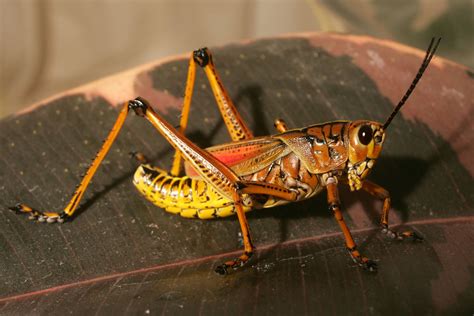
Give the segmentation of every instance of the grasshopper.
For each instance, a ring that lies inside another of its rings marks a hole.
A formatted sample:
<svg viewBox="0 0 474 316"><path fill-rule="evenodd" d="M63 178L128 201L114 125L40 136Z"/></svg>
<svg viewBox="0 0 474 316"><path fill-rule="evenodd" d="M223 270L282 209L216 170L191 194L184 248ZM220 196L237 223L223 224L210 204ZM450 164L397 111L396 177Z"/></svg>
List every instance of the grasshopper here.
<svg viewBox="0 0 474 316"><path fill-rule="evenodd" d="M243 238L244 250L241 256L223 263L214 270L221 275L245 265L254 252L245 212L260 208L267 208L308 199L325 190L329 207L341 228L349 254L358 265L370 271L376 271L376 263L360 254L342 215L338 191L338 184L347 184L352 191L361 189L383 201L380 225L384 234L393 239L422 239L410 231L400 233L392 231L388 226L390 195L384 188L366 179L381 152L388 126L412 93L434 55L440 41L433 38L416 76L404 96L383 124L367 120L326 122L298 129L289 129L281 118L274 121L278 134L255 138L232 102L217 73L210 51L206 47L193 52L190 58L180 124L177 129L155 112L146 100L139 97L124 104L115 123L65 208L61 212L40 211L20 203L10 208L15 211L28 214L30 219L48 223L61 222L72 218L90 182L120 131L129 112L133 111L139 116L147 119L156 129L176 150L170 171L160 169L149 164L143 156L137 155L141 163L134 175L133 182L140 193L153 203L169 212L191 218L210 219L237 214ZM202 67L208 79L219 109L232 141L202 150L185 136L195 80L196 64Z"/></svg>

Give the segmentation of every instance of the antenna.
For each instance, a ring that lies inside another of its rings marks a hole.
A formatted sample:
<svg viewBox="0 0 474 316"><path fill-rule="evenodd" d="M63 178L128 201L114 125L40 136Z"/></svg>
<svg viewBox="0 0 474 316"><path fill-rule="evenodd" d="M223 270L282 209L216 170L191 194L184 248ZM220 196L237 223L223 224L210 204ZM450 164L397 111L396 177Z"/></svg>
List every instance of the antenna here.
<svg viewBox="0 0 474 316"><path fill-rule="evenodd" d="M400 109L405 103L415 88L418 82L421 78L424 72L428 66L436 51L441 40L439 37L433 48L433 44L436 38L432 38L423 61L420 67L416 76L412 82L410 86L403 97L398 104L385 123L384 122L383 129L385 130L399 111Z"/></svg>

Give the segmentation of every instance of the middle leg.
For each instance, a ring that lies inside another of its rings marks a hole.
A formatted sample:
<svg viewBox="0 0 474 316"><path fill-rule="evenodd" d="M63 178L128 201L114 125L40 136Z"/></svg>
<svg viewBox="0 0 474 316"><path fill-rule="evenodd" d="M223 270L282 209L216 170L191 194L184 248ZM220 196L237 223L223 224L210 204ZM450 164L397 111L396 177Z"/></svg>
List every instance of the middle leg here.
<svg viewBox="0 0 474 316"><path fill-rule="evenodd" d="M340 203L338 191L337 186L337 180L333 177L329 177L326 181L327 197L329 208L333 213L343 233L345 238L346 246L352 258L357 264L370 271L376 271L376 263L361 255L357 249L357 247L353 239L349 229L344 221L340 207Z"/></svg>

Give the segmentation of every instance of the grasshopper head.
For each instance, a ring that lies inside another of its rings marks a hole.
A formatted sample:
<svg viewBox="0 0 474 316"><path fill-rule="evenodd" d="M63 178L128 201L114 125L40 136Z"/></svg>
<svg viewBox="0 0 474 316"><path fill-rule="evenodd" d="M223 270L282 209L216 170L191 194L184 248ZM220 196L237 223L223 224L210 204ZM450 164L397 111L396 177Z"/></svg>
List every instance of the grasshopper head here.
<svg viewBox="0 0 474 316"><path fill-rule="evenodd" d="M370 121L355 121L350 123L348 134L349 142L349 155L347 166L348 180L351 190L359 190L362 186L362 180L366 177L373 166L381 151L385 136L385 132L393 119L397 114L405 103L415 88L434 55L440 42L440 37L434 45L435 41L433 37L426 52L425 57L416 75L407 91L393 111L387 119L384 124Z"/></svg>
<svg viewBox="0 0 474 316"><path fill-rule="evenodd" d="M350 123L348 133L348 159L347 166L348 180L351 190L359 190L362 186L362 180L367 176L374 165L376 160L381 152L385 136L383 125L379 123L371 121L355 121Z"/></svg>

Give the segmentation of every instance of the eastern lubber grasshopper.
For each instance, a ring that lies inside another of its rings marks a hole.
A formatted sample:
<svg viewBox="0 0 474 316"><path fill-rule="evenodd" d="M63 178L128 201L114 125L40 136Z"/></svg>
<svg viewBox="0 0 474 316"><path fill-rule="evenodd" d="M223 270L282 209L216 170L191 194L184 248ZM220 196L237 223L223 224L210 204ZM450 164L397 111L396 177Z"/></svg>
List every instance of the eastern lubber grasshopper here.
<svg viewBox="0 0 474 316"><path fill-rule="evenodd" d="M128 114L132 109L138 116L145 117L176 150L170 172L151 166L141 155L135 155L142 163L135 172L133 183L146 198L161 208L184 217L207 219L237 214L243 238L244 250L242 255L217 267L216 272L226 274L229 268L236 269L247 262L254 251L245 212L255 208L266 208L310 198L326 189L329 207L339 224L344 235L347 248L353 260L361 266L374 272L376 264L360 254L342 215L338 194L338 183L348 184L352 191L362 189L383 201L381 221L382 232L392 239L419 238L414 232L397 233L388 228L388 218L390 207L390 195L384 188L365 179L374 165L382 149L387 128L413 91L433 57L440 41L432 39L423 61L410 87L384 124L368 120L327 122L298 129L288 129L283 120L275 120L275 126L279 133L271 136L254 137L234 106L218 76L209 50L205 48L194 51L189 61L187 80L179 128L175 128L154 111L147 101L139 97L124 104L113 127L64 210L60 212L42 212L20 203L10 209L29 214L30 219L51 223L71 219L97 169L116 138ZM232 142L204 149L199 148L184 135L188 120L195 78L196 64L203 68L206 74ZM184 158L185 175L180 175Z"/></svg>

